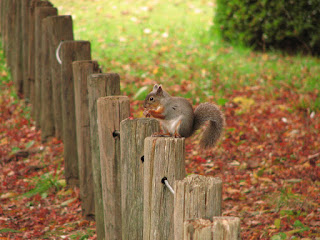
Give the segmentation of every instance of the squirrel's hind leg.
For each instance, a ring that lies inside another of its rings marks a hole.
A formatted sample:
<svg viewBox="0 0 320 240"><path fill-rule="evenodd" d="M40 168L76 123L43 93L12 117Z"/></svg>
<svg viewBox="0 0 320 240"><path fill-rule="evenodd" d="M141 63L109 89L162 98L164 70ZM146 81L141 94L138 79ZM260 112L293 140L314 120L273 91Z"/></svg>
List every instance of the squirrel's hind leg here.
<svg viewBox="0 0 320 240"><path fill-rule="evenodd" d="M181 124L181 120L180 119L175 128L175 131L173 135L175 138L179 138L183 137L179 134L178 130Z"/></svg>
<svg viewBox="0 0 320 240"><path fill-rule="evenodd" d="M161 132L156 132L152 134L152 137L171 137L171 135L168 131L167 133L160 131Z"/></svg>
<svg viewBox="0 0 320 240"><path fill-rule="evenodd" d="M173 136L171 134L165 126L160 122L160 131L158 132L153 133L152 136L153 137L169 137Z"/></svg>

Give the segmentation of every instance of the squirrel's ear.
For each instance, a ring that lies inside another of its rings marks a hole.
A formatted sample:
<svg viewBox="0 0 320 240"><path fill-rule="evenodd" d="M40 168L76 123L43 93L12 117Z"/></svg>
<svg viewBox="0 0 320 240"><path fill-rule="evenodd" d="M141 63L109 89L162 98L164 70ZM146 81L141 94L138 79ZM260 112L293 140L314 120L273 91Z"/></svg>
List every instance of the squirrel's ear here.
<svg viewBox="0 0 320 240"><path fill-rule="evenodd" d="M157 91L159 86L156 84L155 84L153 88L153 91Z"/></svg>
<svg viewBox="0 0 320 240"><path fill-rule="evenodd" d="M159 85L156 93L158 94L156 95L162 95L163 94L163 90L161 85Z"/></svg>

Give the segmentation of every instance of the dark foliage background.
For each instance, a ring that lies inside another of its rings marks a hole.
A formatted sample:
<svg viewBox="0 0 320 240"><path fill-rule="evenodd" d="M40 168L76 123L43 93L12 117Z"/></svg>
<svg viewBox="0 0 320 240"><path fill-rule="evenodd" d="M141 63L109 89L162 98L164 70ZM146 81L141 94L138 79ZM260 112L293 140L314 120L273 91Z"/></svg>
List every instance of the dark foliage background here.
<svg viewBox="0 0 320 240"><path fill-rule="evenodd" d="M223 38L229 41L251 46L257 49L279 49L291 52L302 52L319 56L320 52L320 0L304 0L300 1L286 0L233 0L227 1L221 0L217 0L217 9L215 21Z"/></svg>

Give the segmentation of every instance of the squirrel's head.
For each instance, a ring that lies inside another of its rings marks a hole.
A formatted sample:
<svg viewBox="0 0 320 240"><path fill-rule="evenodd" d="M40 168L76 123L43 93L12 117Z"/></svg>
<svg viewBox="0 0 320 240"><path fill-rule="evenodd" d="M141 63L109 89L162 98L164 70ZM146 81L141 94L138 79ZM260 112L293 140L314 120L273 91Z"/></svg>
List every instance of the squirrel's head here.
<svg viewBox="0 0 320 240"><path fill-rule="evenodd" d="M163 90L161 85L159 85L155 84L152 91L149 93L145 99L144 103L144 107L150 109L156 109L158 106L160 102L161 98L163 98L165 92Z"/></svg>

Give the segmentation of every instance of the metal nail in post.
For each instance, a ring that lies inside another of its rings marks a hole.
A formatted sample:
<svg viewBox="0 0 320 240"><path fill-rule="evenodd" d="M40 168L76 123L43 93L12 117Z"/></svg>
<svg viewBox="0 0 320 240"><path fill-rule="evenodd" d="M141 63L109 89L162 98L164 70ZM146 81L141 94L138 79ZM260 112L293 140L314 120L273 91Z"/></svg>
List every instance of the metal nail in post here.
<svg viewBox="0 0 320 240"><path fill-rule="evenodd" d="M165 185L174 196L175 193L173 189L170 185L166 177L163 177L161 181L164 185L165 183Z"/></svg>
<svg viewBox="0 0 320 240"><path fill-rule="evenodd" d="M58 46L56 50L56 58L59 64L61 65L62 63L61 59L59 53L60 55L60 51L61 45L63 42L64 41L61 41Z"/></svg>

